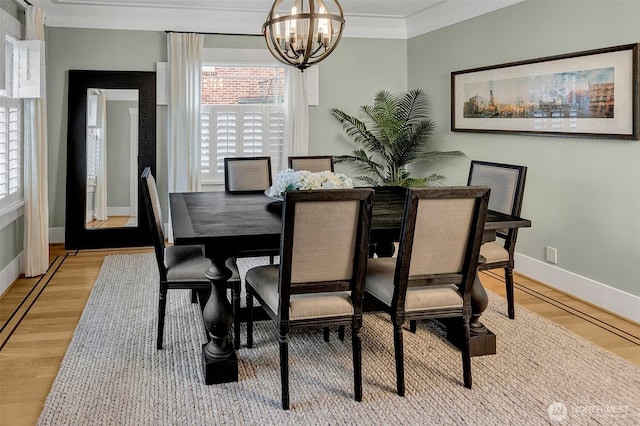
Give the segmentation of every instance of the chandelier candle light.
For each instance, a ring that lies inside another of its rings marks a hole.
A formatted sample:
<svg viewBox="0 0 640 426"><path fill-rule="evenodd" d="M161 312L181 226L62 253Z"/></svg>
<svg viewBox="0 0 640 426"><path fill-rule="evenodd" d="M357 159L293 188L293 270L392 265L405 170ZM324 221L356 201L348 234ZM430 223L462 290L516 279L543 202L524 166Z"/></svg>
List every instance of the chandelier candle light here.
<svg viewBox="0 0 640 426"><path fill-rule="evenodd" d="M335 49L342 35L345 22L342 9L337 0L276 0L273 5L262 28L268 49L274 57L285 64L292 65L302 71L310 66L323 60Z"/></svg>

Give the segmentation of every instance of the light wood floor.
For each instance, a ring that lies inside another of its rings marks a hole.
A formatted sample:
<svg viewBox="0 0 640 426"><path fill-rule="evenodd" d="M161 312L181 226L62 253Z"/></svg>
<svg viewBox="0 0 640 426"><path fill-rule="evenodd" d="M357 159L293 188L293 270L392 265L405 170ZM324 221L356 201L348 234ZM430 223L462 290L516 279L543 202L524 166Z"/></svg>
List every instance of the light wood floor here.
<svg viewBox="0 0 640 426"><path fill-rule="evenodd" d="M0 408L0 425L32 425L36 422L97 276L105 256L110 254L123 253L151 252L151 249L129 249L66 251L60 246L51 246L51 266L48 273L37 279L19 279L0 299ZM516 275L515 296L516 303L557 323L577 334L635 364L640 366L640 325L632 323L521 276ZM481 275L482 282L487 289L504 296L504 282L500 271L489 271Z"/></svg>

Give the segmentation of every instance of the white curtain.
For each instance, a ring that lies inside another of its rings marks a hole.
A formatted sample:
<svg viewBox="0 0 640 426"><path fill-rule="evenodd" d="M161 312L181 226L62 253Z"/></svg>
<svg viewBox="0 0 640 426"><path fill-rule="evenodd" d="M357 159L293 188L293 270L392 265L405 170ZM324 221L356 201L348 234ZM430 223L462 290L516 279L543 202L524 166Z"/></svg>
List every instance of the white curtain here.
<svg viewBox="0 0 640 426"><path fill-rule="evenodd" d="M25 276L32 277L45 273L49 264L49 239L48 230L49 226L47 166L47 126L46 97L37 99L25 99L24 104L24 163L25 239L24 243L25 257ZM44 40L44 25L45 13L37 7L30 6L26 7L26 40ZM43 67L40 78L42 84L46 83L46 74Z"/></svg>
<svg viewBox="0 0 640 426"><path fill-rule="evenodd" d="M202 50L205 36L201 34L168 33L168 55L170 70L170 99L168 109L169 128L168 133L168 192L200 191L200 121Z"/></svg>
<svg viewBox="0 0 640 426"><path fill-rule="evenodd" d="M306 79L303 72L293 67L288 67L285 71L287 102L286 124L285 139L283 143L282 168L284 171L288 166L288 156L304 156L309 154L309 124Z"/></svg>
<svg viewBox="0 0 640 426"><path fill-rule="evenodd" d="M107 96L103 93L99 93L98 110L100 125L100 130L97 142L97 166L96 177L95 200L95 218L98 220L106 220L108 215L107 210L107 115L106 111L107 107Z"/></svg>

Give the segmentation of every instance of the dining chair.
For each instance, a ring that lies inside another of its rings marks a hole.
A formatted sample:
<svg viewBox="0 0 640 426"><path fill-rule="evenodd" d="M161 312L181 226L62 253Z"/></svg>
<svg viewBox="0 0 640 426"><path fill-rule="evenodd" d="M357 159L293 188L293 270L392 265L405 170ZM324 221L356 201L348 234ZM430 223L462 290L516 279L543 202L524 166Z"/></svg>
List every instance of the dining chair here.
<svg viewBox="0 0 640 426"><path fill-rule="evenodd" d="M234 157L224 158L225 191L231 193L262 193L272 186L271 158L267 156L261 157ZM269 263L273 264L278 251L268 250L266 251L257 251L249 253L245 253L245 256L252 257L269 256Z"/></svg>
<svg viewBox="0 0 640 426"><path fill-rule="evenodd" d="M333 156L290 156L288 159L288 167L295 171L302 170L306 170L311 172L334 171Z"/></svg>
<svg viewBox="0 0 640 426"><path fill-rule="evenodd" d="M467 185L485 185L491 188L491 192L488 209L515 216L520 216L523 200L527 168L524 166L472 160ZM480 254L487 260L479 268L485 270L500 268L504 268L506 292L508 305L508 315L510 319L515 319L513 276L515 247L519 228L497 230L496 236L500 238L501 242L497 240L484 243L481 248Z"/></svg>
<svg viewBox="0 0 640 426"><path fill-rule="evenodd" d="M373 189L352 189L287 191L284 200L280 255L280 265L268 265L249 269L245 278L248 317L247 322L247 348L253 347L253 303L254 297L277 326L280 357L282 407L289 410L289 389L288 344L290 329L298 328L351 325L355 400L362 401L362 370L360 329L362 325L362 304L373 198Z"/></svg>
<svg viewBox="0 0 640 426"><path fill-rule="evenodd" d="M459 318L463 332L462 353L464 384L469 389L472 385L470 343L471 290L476 274L489 197L489 188L471 186L412 189L408 190L405 202L404 215L397 258L382 258L368 259L365 291L389 314L393 329L397 394L403 397L405 393L403 337L403 322L424 319Z"/></svg>
<svg viewBox="0 0 640 426"><path fill-rule="evenodd" d="M163 220L155 178L152 175L150 167L146 167L141 176L143 197L147 209L153 244L159 272L159 296L157 338L157 349L162 349L167 295L169 289L192 289L192 302L196 301L194 297L196 291L206 293L211 290L211 282L205 276L205 271L211 266L211 261L203 256L201 245L185 246L166 246L163 228ZM241 280L235 260L231 258L226 261L226 266L231 270L232 274L228 281L228 286L231 290L232 294L234 316L234 346L239 349L240 341L240 321L239 317Z"/></svg>
<svg viewBox="0 0 640 426"><path fill-rule="evenodd" d="M262 157L246 157L224 158L225 191L232 193L258 193L263 192L271 186L272 182L271 159L267 156Z"/></svg>

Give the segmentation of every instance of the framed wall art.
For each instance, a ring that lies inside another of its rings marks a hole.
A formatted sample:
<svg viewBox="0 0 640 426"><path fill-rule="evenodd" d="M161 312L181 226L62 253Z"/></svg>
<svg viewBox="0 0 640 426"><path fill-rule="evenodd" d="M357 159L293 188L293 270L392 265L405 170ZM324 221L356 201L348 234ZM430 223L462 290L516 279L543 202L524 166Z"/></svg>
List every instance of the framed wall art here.
<svg viewBox="0 0 640 426"><path fill-rule="evenodd" d="M592 138L625 139L639 140L640 113L639 108L639 74L640 43L632 44L459 71L451 72L451 130L461 132L482 132Z"/></svg>

